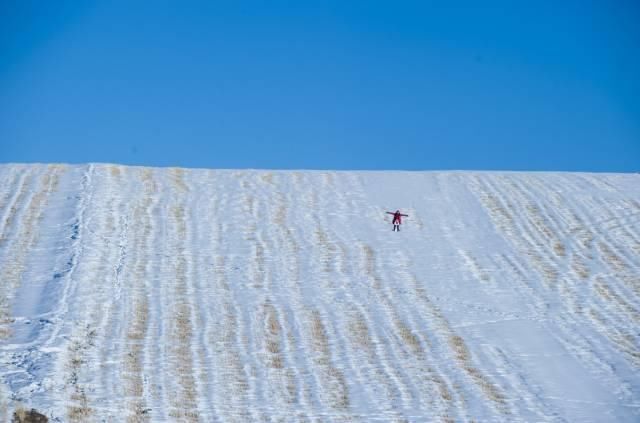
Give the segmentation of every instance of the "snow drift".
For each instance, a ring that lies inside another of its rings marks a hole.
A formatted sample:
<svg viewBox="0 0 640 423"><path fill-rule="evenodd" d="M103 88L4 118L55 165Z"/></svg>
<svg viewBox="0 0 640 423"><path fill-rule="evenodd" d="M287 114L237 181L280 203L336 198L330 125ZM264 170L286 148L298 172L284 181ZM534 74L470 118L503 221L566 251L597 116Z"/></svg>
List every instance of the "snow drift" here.
<svg viewBox="0 0 640 423"><path fill-rule="evenodd" d="M54 421L418 421L639 421L640 415L640 175L625 174L495 173L455 172L320 172L157 169L106 165L1 165L0 178L0 420L7 421L18 407L34 408ZM399 208L408 215L399 232L393 232L388 212Z"/></svg>

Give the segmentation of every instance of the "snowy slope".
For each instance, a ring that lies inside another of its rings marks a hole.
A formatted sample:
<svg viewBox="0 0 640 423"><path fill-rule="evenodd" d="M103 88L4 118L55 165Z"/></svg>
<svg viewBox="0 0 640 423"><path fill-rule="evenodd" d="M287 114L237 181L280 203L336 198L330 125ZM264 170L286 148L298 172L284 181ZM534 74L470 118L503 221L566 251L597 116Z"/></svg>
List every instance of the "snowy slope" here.
<svg viewBox="0 0 640 423"><path fill-rule="evenodd" d="M334 421L640 421L640 175L440 172L285 172L160 169L114 166L2 165L0 175L0 421L7 421L16 406L33 407L58 421ZM386 211L398 208L409 214L399 233L393 233Z"/></svg>

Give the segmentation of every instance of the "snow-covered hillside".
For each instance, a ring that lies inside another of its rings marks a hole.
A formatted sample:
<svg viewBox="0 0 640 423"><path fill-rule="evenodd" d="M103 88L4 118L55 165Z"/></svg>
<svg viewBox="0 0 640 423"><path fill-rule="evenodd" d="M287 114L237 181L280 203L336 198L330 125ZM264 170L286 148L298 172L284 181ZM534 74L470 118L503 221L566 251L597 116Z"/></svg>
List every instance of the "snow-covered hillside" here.
<svg viewBox="0 0 640 423"><path fill-rule="evenodd" d="M0 173L0 420L7 421L16 407L34 408L56 421L411 421L640 421L640 175L431 172L288 172L161 169L112 166L2 165ZM409 215L398 234L393 232L387 212L398 208Z"/></svg>

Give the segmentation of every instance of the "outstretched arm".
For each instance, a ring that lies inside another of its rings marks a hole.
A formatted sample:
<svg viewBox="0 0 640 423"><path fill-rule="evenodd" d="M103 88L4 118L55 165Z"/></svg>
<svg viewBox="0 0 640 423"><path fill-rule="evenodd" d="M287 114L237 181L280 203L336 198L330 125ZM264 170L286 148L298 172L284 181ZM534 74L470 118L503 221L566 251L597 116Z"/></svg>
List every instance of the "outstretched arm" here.
<svg viewBox="0 0 640 423"><path fill-rule="evenodd" d="M404 214L399 214L402 216L407 217L410 215Z"/></svg>
<svg viewBox="0 0 640 423"><path fill-rule="evenodd" d="M390 214L393 215L396 213L390 212L387 211L386 214Z"/></svg>

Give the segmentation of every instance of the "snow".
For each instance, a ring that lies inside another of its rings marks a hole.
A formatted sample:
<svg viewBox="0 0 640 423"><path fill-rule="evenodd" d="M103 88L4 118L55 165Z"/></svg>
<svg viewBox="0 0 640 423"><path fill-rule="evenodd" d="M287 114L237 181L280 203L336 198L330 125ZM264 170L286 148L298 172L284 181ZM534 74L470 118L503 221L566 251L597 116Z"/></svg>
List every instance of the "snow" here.
<svg viewBox="0 0 640 423"><path fill-rule="evenodd" d="M568 173L258 171L164 169L93 164L89 165L0 165L0 197L0 421L7 421L16 407L34 408L54 421L387 421L639 421L640 409L640 175ZM398 209L407 214L399 233L393 233L388 212Z"/></svg>

